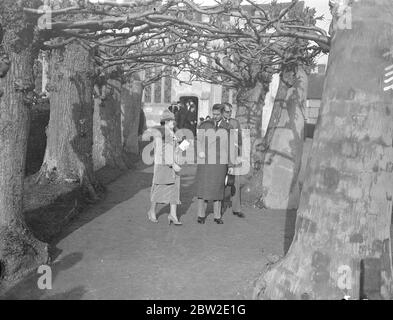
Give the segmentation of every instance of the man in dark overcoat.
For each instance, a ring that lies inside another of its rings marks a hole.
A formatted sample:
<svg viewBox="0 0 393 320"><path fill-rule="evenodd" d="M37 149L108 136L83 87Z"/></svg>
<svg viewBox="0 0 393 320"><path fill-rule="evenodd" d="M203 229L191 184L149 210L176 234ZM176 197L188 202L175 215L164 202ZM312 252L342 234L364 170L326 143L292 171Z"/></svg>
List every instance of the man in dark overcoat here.
<svg viewBox="0 0 393 320"><path fill-rule="evenodd" d="M177 125L177 128L180 129L184 128L184 124L187 112L185 105L180 101L178 101L177 104L178 108L178 112L177 112L175 117Z"/></svg>
<svg viewBox="0 0 393 320"><path fill-rule="evenodd" d="M233 130L237 131L238 141L237 140L238 145L234 147L236 153L235 157L240 156L240 149L242 144L241 135L241 129L240 122L236 119L232 117L232 105L229 102L223 103L224 109L223 115L226 122L231 126ZM245 217L244 213L241 212L240 186L240 175L235 175L234 185L232 189L231 195L232 209L233 214L241 218Z"/></svg>
<svg viewBox="0 0 393 320"><path fill-rule="evenodd" d="M193 101L189 101L186 106L187 110L187 111L184 124L184 128L191 130L195 137L196 132L197 118L197 112L195 103Z"/></svg>
<svg viewBox="0 0 393 320"><path fill-rule="evenodd" d="M197 182L198 223L205 223L207 201L213 201L214 213L214 221L218 224L223 224L221 212L222 202L224 198L225 182L225 178L228 170L229 156L228 148L229 140L229 133L231 126L223 119L223 105L216 103L213 107L213 119L202 122L198 129L197 140L198 162L196 178Z"/></svg>

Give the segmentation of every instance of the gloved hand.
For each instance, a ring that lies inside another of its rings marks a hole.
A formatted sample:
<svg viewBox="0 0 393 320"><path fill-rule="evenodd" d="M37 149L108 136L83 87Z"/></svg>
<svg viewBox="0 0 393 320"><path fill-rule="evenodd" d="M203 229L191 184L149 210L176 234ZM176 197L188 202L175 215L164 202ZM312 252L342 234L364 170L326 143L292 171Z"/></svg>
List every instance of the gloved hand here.
<svg viewBox="0 0 393 320"><path fill-rule="evenodd" d="M198 156L203 159L205 158L205 153L203 152L199 152Z"/></svg>
<svg viewBox="0 0 393 320"><path fill-rule="evenodd" d="M172 168L173 168L175 172L180 172L181 170L181 168L178 164L174 163L173 162Z"/></svg>

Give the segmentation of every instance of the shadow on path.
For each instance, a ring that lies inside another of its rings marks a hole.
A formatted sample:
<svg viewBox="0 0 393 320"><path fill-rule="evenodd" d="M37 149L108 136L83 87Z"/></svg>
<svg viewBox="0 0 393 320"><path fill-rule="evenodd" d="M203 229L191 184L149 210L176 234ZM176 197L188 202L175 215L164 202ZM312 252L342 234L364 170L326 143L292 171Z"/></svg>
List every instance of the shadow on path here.
<svg viewBox="0 0 393 320"><path fill-rule="evenodd" d="M284 241L284 253L285 255L288 251L292 243L295 233L295 227L297 214L297 210L286 210L285 228Z"/></svg>
<svg viewBox="0 0 393 320"><path fill-rule="evenodd" d="M11 289L4 294L5 300L24 299L38 300L39 299L67 299L67 297L72 297L72 299L79 300L84 295L85 291L84 286L78 286L71 290L53 295L50 295L50 289L40 289L38 285L39 278L44 275L49 275L50 280L55 281L60 272L68 270L82 260L83 254L80 252L75 252L65 256L60 260L50 265L52 273L48 274L44 272L40 274L37 272L33 272ZM48 281L44 281L45 285Z"/></svg>
<svg viewBox="0 0 393 320"><path fill-rule="evenodd" d="M208 215L204 226L196 222L196 204L194 196L196 166L187 166L182 173L181 186L181 204L177 211L184 225L177 227L168 225L163 212L169 212L169 207L160 209L159 224L148 221L146 213L150 205L150 190L153 168L145 167L130 171L108 186L107 197L78 216L64 232L54 242L58 256L52 265L53 271L53 290L42 291L37 288L38 274L31 275L8 292L7 299L190 299L250 299L255 280L267 262L266 254L283 255L284 239L291 225L285 211L259 210L243 208L247 218L241 219L231 214L231 209L227 206L223 225L217 225L213 220L211 204L207 211Z"/></svg>
<svg viewBox="0 0 393 320"><path fill-rule="evenodd" d="M115 192L111 192L110 187L102 200L93 204L87 208L71 221L69 225L57 236L53 240L50 244L50 254L52 261L56 259L61 252L56 246L61 240L67 237L67 236L101 215L109 211L114 207L119 204L130 199L141 190L150 187L153 174L142 170L148 168L148 166L141 164L138 170L129 170L122 176L111 184L113 186L122 188L120 193L117 187Z"/></svg>

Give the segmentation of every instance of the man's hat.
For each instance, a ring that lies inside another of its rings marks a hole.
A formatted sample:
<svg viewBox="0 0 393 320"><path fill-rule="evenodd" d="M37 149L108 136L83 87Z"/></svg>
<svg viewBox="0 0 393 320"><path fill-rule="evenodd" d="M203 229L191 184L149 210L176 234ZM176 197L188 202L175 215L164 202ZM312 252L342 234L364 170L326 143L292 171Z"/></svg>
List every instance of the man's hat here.
<svg viewBox="0 0 393 320"><path fill-rule="evenodd" d="M175 117L173 113L168 110L164 110L162 114L161 115L160 122L170 121L171 120L175 120Z"/></svg>

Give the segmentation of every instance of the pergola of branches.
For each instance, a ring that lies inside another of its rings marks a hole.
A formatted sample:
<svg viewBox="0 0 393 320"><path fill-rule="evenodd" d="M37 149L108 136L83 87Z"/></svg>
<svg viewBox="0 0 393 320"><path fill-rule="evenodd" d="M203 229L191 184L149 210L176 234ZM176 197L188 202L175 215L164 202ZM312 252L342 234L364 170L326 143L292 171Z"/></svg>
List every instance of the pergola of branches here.
<svg viewBox="0 0 393 320"><path fill-rule="evenodd" d="M43 42L43 49L58 48L76 40L86 46L96 48L96 60L99 72L121 68L127 75L164 65L160 72L151 73L152 77L146 80L145 85L153 82L164 76L176 77L181 71L188 71L191 76L190 80L199 80L215 83L224 83L229 88L252 87L256 81L265 80L272 74L299 64L312 65L313 58L322 52L328 51L330 39L325 31L315 26L316 21L323 17L315 17L315 10L307 8L298 0L283 4L275 1L267 5L260 5L251 0L247 0L248 6L240 5L240 1L218 0L215 6L204 7L191 0L170 0L166 1L148 0L134 0L119 2L98 0L93 3L87 0L72 1L50 0L51 10L49 15L47 9L24 9L26 13L45 17L47 29L38 28L38 40Z"/></svg>

